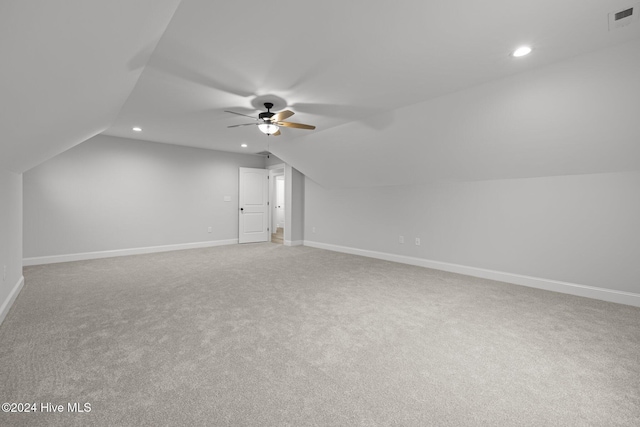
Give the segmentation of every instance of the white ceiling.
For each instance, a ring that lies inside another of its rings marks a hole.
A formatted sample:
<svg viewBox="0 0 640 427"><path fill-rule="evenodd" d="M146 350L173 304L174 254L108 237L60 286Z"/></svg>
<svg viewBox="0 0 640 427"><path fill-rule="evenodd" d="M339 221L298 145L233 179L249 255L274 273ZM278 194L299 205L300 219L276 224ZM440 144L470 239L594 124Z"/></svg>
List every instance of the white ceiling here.
<svg viewBox="0 0 640 427"><path fill-rule="evenodd" d="M273 146L273 152L325 187L358 187L421 184L440 180L461 181L521 178L640 170L640 39L607 49L584 55L381 114L373 118L379 122L376 126L361 122L348 123L322 132L308 134L293 141Z"/></svg>
<svg viewBox="0 0 640 427"><path fill-rule="evenodd" d="M539 0L535 2L451 0L376 2L358 0L311 2L289 1L260 1L214 2L207 0L182 0L171 18L175 0L126 2L127 14L113 12L124 5L110 6L113 2L68 2L49 7L51 19L33 19L23 2L11 2L11 7L23 9L19 16L2 18L1 51L26 64L25 71L15 66L8 75L0 74L3 85L14 87L10 103L2 99L3 125L11 127L10 138L28 147L16 157L24 169L99 132L111 135L220 150L255 153L268 149L317 181L332 186L399 184L434 179L483 179L522 175L512 165L503 169L489 162L476 162L477 174L466 168L439 168L449 172L411 175L405 165L415 151L435 165L454 165L465 151L464 142L444 151L415 137L423 132L425 121L441 110L439 100L458 100L448 109L453 112L465 103L465 96L455 98L455 93L472 93L488 82L509 82L518 75L537 75L553 65L592 52L623 45L640 38L640 25L609 33L606 15L634 3L628 0ZM275 110L287 108L297 113L289 120L318 126L315 131L284 129L281 137L266 137L254 127L226 128L246 121L223 110L255 115L265 101L275 102ZM524 176L595 171L592 167L563 169L566 150L551 167L539 160ZM514 59L508 54L521 44L533 45L534 52L525 58ZM493 156L505 147L487 147L486 156ZM20 132L26 124L45 131ZM24 21L32 21L31 30L20 27ZM142 126L142 133L133 133L132 126ZM78 49L97 44L100 50ZM453 115L439 118L450 123ZM49 140L52 128L57 139ZM400 139L400 152L393 137Z"/></svg>
<svg viewBox="0 0 640 427"><path fill-rule="evenodd" d="M60 1L38 0L1 0L0 5L0 143L0 167L11 171L22 172L68 149L105 130L115 118L134 86L152 51L177 7L179 0L109 0L68 0Z"/></svg>

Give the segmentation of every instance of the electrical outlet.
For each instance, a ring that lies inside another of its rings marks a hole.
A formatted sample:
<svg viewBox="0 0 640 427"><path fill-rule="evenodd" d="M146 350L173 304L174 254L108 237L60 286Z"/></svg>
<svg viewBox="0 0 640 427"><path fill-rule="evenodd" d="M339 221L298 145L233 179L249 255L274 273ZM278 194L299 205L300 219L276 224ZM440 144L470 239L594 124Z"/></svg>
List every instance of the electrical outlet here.
<svg viewBox="0 0 640 427"><path fill-rule="evenodd" d="M400 244L404 244L405 243L404 238L404 236L399 236L399 242Z"/></svg>
<svg viewBox="0 0 640 427"><path fill-rule="evenodd" d="M416 246L420 246L421 244L421 239L417 237L415 239L415 244Z"/></svg>
<svg viewBox="0 0 640 427"><path fill-rule="evenodd" d="M211 233L212 231L212 227L208 227L208 233Z"/></svg>
<svg viewBox="0 0 640 427"><path fill-rule="evenodd" d="M316 227L312 227L312 233L316 233Z"/></svg>

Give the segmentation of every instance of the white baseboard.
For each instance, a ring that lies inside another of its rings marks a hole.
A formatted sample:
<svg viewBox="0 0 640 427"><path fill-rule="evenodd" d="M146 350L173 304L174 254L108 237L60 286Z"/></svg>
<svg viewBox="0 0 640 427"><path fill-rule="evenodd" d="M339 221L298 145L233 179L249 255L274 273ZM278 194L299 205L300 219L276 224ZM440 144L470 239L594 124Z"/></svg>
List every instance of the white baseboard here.
<svg viewBox="0 0 640 427"><path fill-rule="evenodd" d="M329 244L305 240L303 245L307 246L390 261L440 270L530 287L606 301L640 307L640 294L601 288L553 280L485 269L425 259L374 251Z"/></svg>
<svg viewBox="0 0 640 427"><path fill-rule="evenodd" d="M284 245L287 246L300 246L304 244L304 241L300 240L292 241L288 240L284 240Z"/></svg>
<svg viewBox="0 0 640 427"><path fill-rule="evenodd" d="M20 278L9 294L7 298L0 307L0 323L1 325L10 309L21 290L24 284L24 276L21 276Z"/></svg>
<svg viewBox="0 0 640 427"><path fill-rule="evenodd" d="M169 245L127 249L103 251L61 255L25 258L23 260L23 265L28 266L85 260L144 254L180 250L213 247L217 246L237 244L239 239L229 239L225 240L211 241Z"/></svg>

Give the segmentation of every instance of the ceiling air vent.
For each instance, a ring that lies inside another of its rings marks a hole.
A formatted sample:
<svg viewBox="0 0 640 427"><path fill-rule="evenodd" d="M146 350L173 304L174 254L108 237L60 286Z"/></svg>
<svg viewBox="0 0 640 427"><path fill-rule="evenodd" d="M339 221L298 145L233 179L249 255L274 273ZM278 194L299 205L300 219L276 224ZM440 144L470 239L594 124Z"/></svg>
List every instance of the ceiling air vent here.
<svg viewBox="0 0 640 427"><path fill-rule="evenodd" d="M609 16L609 31L610 31L625 27L637 21L640 14L640 4L633 5L635 6L625 8L625 9L610 13Z"/></svg>

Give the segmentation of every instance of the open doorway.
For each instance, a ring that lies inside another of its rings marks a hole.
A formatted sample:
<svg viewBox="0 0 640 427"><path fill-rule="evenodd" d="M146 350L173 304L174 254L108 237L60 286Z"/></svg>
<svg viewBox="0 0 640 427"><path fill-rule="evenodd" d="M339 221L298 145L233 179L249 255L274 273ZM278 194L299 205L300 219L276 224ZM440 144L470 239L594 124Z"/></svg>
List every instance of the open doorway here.
<svg viewBox="0 0 640 427"><path fill-rule="evenodd" d="M269 234L269 240L273 242L282 242L284 246L297 246L303 244L304 232L304 175L289 165L284 163L278 163L265 167L269 172L269 218L268 222ZM284 187L283 196L278 204L276 197L277 185ZM281 231L283 237L277 239ZM276 179L279 176L283 176L281 180ZM279 205L281 210L276 212ZM280 220L284 215L284 221Z"/></svg>
<svg viewBox="0 0 640 427"><path fill-rule="evenodd" d="M282 169L275 169L270 171L271 179L270 197L271 203L270 215L271 217L271 243L284 244L284 235L286 216L285 193L285 175L283 167Z"/></svg>

